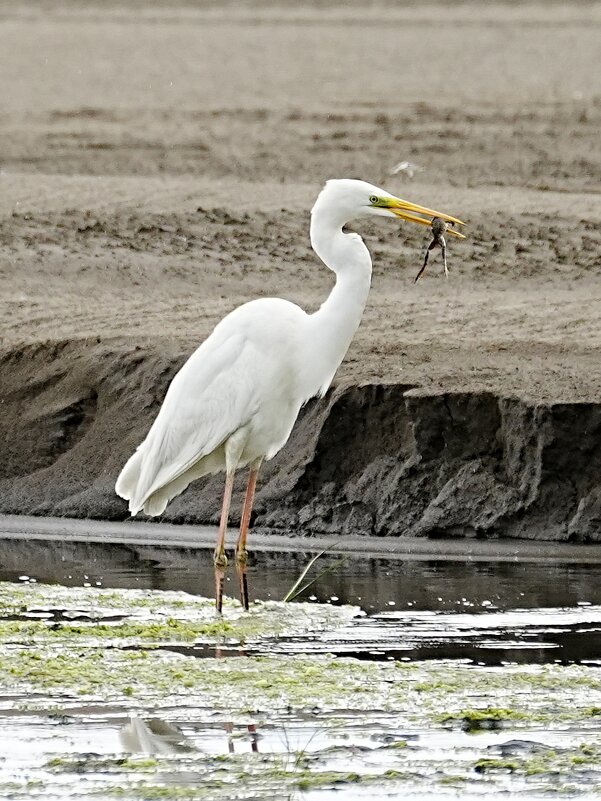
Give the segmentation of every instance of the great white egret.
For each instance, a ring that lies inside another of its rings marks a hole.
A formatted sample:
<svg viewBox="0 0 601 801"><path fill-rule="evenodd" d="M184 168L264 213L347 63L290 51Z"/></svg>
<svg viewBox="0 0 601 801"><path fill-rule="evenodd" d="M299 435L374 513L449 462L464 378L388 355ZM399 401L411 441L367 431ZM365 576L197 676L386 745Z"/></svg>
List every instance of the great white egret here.
<svg viewBox="0 0 601 801"><path fill-rule="evenodd" d="M343 225L359 217L377 215L429 225L434 217L462 226L459 219L392 196L378 187L357 179L328 180L311 210L310 242L317 255L336 276L336 284L318 311L309 314L292 302L277 298L262 298L244 304L227 315L175 375L148 435L124 467L116 483L116 493L129 501L130 514L161 515L170 500L182 492L196 478L225 470L226 476L219 529L214 556L217 612L221 613L224 575L226 566L225 541L235 470L249 465L250 469L235 554L243 606L248 609L248 594L246 581L247 538L258 473L262 461L273 458L287 441L302 405L315 396L322 396L327 390L361 320L370 287L372 264L368 249L358 234L343 232Z"/></svg>

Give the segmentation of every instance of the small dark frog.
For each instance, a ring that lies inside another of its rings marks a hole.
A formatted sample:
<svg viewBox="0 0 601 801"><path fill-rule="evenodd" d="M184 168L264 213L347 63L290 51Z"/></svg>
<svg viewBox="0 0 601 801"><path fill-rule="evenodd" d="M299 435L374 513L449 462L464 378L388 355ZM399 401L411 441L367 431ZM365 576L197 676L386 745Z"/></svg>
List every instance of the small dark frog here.
<svg viewBox="0 0 601 801"><path fill-rule="evenodd" d="M425 255L424 262L420 270L413 281L416 283L424 272L428 262L430 251L434 250L436 247L440 247L442 251L443 266L445 277L448 277L449 273L447 264L446 247L446 241L444 235L447 231L452 234L464 238L461 234L449 228L449 224L438 217L434 217L431 223L432 235L432 239L427 248Z"/></svg>

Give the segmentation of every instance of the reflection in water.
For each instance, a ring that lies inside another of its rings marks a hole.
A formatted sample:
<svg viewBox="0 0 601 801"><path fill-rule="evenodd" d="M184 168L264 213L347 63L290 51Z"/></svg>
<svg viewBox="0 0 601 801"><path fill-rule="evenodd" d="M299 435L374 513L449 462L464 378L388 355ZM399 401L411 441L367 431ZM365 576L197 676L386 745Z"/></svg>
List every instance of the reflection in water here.
<svg viewBox="0 0 601 801"><path fill-rule="evenodd" d="M236 740L239 744L241 740L244 744L246 742L250 742L250 751L253 753L258 753L259 749L258 745L259 737L255 724L247 724L245 728L248 733L248 737L244 736L244 738L236 738L235 735L234 722L227 722L223 725L227 734L228 746L228 752L232 754L236 753L235 746ZM241 751L245 750L243 747Z"/></svg>
<svg viewBox="0 0 601 801"><path fill-rule="evenodd" d="M131 715L128 723L119 730L119 740L124 751L133 754L160 755L181 753L196 750L190 739L185 736L179 727L155 717L144 720L138 716ZM233 722L229 721L222 724L226 735L227 749L229 754L240 753L249 750L253 753L258 753L260 736L257 731L256 724L248 724L239 727L237 732ZM246 748L247 742L251 748Z"/></svg>
<svg viewBox="0 0 601 801"><path fill-rule="evenodd" d="M131 715L128 723L119 730L119 738L124 751L136 754L172 754L192 750L192 746L179 728L158 718L151 718L146 721L137 716Z"/></svg>

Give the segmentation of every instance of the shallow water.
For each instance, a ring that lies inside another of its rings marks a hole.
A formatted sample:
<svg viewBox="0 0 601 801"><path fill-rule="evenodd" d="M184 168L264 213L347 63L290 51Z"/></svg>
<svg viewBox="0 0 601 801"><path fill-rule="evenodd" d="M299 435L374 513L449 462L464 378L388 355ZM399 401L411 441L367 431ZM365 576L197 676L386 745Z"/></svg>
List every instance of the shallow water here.
<svg viewBox="0 0 601 801"><path fill-rule="evenodd" d="M297 599L319 603L358 605L368 617L354 624L351 630L316 646L318 650L370 659L470 659L476 663L493 665L508 661L529 663L601 661L601 563L564 563L553 560L500 562L370 558L354 555L342 557L323 554L305 579L311 584ZM93 586L182 591L210 598L214 584L211 552L151 547L104 546L89 544L0 541L0 580L58 583L68 586ZM314 554L277 553L252 553L248 572L252 598L281 601ZM310 646L301 639L268 644L270 652L305 653ZM238 588L233 566L226 580L226 593L235 596ZM213 656L214 650L199 645L188 652L198 656Z"/></svg>
<svg viewBox="0 0 601 801"><path fill-rule="evenodd" d="M307 801L431 797L474 799L492 794L532 799L560 793L561 797L595 798L601 790L601 670L601 564L564 564L556 560L492 562L321 556L306 579L316 578L300 598L309 604L254 606L260 625L242 635L235 630L249 620L230 602L225 611L234 628L222 637L211 631L181 637L151 628L158 621L180 616L182 624L213 619L211 604L170 590L210 597L213 586L211 553L177 549L1 541L2 580L15 582L4 586L0 623L9 627L3 641L4 664L16 663L18 680L4 679L0 693L3 757L0 761L0 794L17 798L157 798L274 799ZM254 598L281 601L313 554L257 553L253 557L248 576ZM44 665L62 654L82 677L65 674L64 686L40 683L36 665L23 671L15 654L26 660L33 651ZM152 681L180 660L191 683L158 691ZM102 664L116 658L125 660L113 679L102 679ZM220 691L204 674L222 677L221 665L235 671ZM332 670L340 671L340 685L333 695L322 694ZM301 679L288 684L288 672L301 664ZM256 662L260 681L243 678ZM130 656L143 671L126 675ZM234 570L226 587L235 595ZM158 667L145 673L147 659ZM96 588L116 588L105 596ZM345 610L350 603L364 611Z"/></svg>

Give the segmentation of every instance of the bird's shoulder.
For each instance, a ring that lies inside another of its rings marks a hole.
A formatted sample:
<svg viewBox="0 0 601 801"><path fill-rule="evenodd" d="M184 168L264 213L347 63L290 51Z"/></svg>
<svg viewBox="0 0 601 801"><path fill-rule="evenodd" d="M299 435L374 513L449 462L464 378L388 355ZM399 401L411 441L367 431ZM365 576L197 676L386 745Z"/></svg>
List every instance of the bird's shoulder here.
<svg viewBox="0 0 601 801"><path fill-rule="evenodd" d="M233 377L240 369L247 376L251 364L258 366L257 360L271 358L282 349L293 349L303 321L308 316L301 308L290 302L279 298L264 298L251 301L236 308L220 321L211 334L191 355L174 378L171 394L175 394L178 385L193 383L205 389L228 373Z"/></svg>
<svg viewBox="0 0 601 801"><path fill-rule="evenodd" d="M247 325L251 328L265 321L282 324L290 322L294 323L307 317L306 313L295 303L281 298L267 297L255 299L241 305L228 314L219 324L217 328L241 330L241 325Z"/></svg>
<svg viewBox="0 0 601 801"><path fill-rule="evenodd" d="M257 347L271 349L281 343L291 343L301 335L308 316L305 311L292 302L278 298L261 298L246 303L238 307L223 318L207 341L216 346L222 342L233 339L253 344Z"/></svg>

